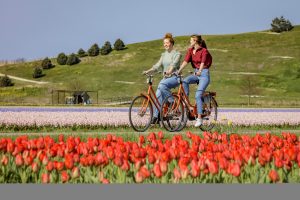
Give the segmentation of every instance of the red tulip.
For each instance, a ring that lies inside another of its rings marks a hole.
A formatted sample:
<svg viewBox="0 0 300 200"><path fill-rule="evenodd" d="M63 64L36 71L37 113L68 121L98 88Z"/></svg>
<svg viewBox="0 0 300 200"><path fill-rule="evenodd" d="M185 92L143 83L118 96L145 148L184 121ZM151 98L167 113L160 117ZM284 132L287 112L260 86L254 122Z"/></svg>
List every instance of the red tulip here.
<svg viewBox="0 0 300 200"><path fill-rule="evenodd" d="M102 180L102 184L109 184L110 182L108 179L104 178Z"/></svg>
<svg viewBox="0 0 300 200"><path fill-rule="evenodd" d="M222 157L223 158L220 158L219 162L220 168L226 171L228 166L228 162L226 158Z"/></svg>
<svg viewBox="0 0 300 200"><path fill-rule="evenodd" d="M7 152L9 153L13 153L13 152L15 148L15 147L14 143L10 142L8 142L7 145Z"/></svg>
<svg viewBox="0 0 300 200"><path fill-rule="evenodd" d="M135 160L135 161L134 165L136 170L139 170L142 165L142 161L139 159Z"/></svg>
<svg viewBox="0 0 300 200"><path fill-rule="evenodd" d="M189 139L192 138L192 134L193 135L189 130L188 132L187 130L186 135Z"/></svg>
<svg viewBox="0 0 300 200"><path fill-rule="evenodd" d="M67 158L64 163L65 163L66 170L67 169L72 169L74 165L74 162L72 158Z"/></svg>
<svg viewBox="0 0 300 200"><path fill-rule="evenodd" d="M64 162L55 162L54 165L57 171L62 171L64 168Z"/></svg>
<svg viewBox="0 0 300 200"><path fill-rule="evenodd" d="M53 162L51 161L49 161L46 167L46 170L50 172L53 170L54 166Z"/></svg>
<svg viewBox="0 0 300 200"><path fill-rule="evenodd" d="M67 171L62 171L61 174L61 179L63 183L68 182L69 178L69 175Z"/></svg>
<svg viewBox="0 0 300 200"><path fill-rule="evenodd" d="M165 174L168 170L168 163L164 161L160 161L159 163L162 174Z"/></svg>
<svg viewBox="0 0 300 200"><path fill-rule="evenodd" d="M189 171L187 166L186 165L182 165L178 167L180 167L180 172L182 179L186 179L189 174Z"/></svg>
<svg viewBox="0 0 300 200"><path fill-rule="evenodd" d="M38 172L39 168L39 167L38 163L34 162L31 164L32 171L35 173Z"/></svg>
<svg viewBox="0 0 300 200"><path fill-rule="evenodd" d="M139 142L138 143L140 147L144 144L145 140L144 136L142 135L140 136L139 137Z"/></svg>
<svg viewBox="0 0 300 200"><path fill-rule="evenodd" d="M3 155L1 160L1 164L4 166L6 166L7 165L9 160L7 156L5 155Z"/></svg>
<svg viewBox="0 0 300 200"><path fill-rule="evenodd" d="M18 154L15 159L16 166L22 166L24 162L22 156L19 154Z"/></svg>
<svg viewBox="0 0 300 200"><path fill-rule="evenodd" d="M191 167L191 171L190 172L192 177L196 178L196 177L200 176L200 170L199 166L195 164L196 165L192 165Z"/></svg>
<svg viewBox="0 0 300 200"><path fill-rule="evenodd" d="M118 156L114 158L114 164L119 167L121 167L123 164L123 158L122 158Z"/></svg>
<svg viewBox="0 0 300 200"><path fill-rule="evenodd" d="M143 177L142 172L138 171L135 175L135 181L136 183L140 183L143 182L144 178Z"/></svg>
<svg viewBox="0 0 300 200"><path fill-rule="evenodd" d="M24 162L26 166L31 165L33 162L33 158L30 156L28 156L24 158Z"/></svg>
<svg viewBox="0 0 300 200"><path fill-rule="evenodd" d="M121 168L121 169L125 171L129 171L130 170L130 166L128 162L128 160L124 160L122 165Z"/></svg>
<svg viewBox="0 0 300 200"><path fill-rule="evenodd" d="M151 153L149 153L148 156L148 162L151 164L155 163L156 160L154 155Z"/></svg>
<svg viewBox="0 0 300 200"><path fill-rule="evenodd" d="M279 176L277 172L278 171L272 170L270 170L269 174L269 178L270 178L272 182L276 182L279 181Z"/></svg>
<svg viewBox="0 0 300 200"><path fill-rule="evenodd" d="M113 158L115 157L113 148L110 146L108 147L107 147L106 151L106 155L109 159L113 160L111 159L115 159Z"/></svg>
<svg viewBox="0 0 300 200"><path fill-rule="evenodd" d="M181 174L179 169L178 168L174 168L173 172L174 180L175 183L178 183L181 178Z"/></svg>
<svg viewBox="0 0 300 200"><path fill-rule="evenodd" d="M42 183L49 183L50 181L50 175L47 173L43 173L42 176Z"/></svg>
<svg viewBox="0 0 300 200"><path fill-rule="evenodd" d="M210 161L208 167L209 171L212 175L217 174L219 170L218 167L218 163L214 161Z"/></svg>
<svg viewBox="0 0 300 200"><path fill-rule="evenodd" d="M87 162L89 166L92 166L94 163L94 156L90 154L89 154L87 158Z"/></svg>
<svg viewBox="0 0 300 200"><path fill-rule="evenodd" d="M80 177L80 171L79 167L74 167L72 170L71 176L73 177L71 178L76 178Z"/></svg>
<svg viewBox="0 0 300 200"><path fill-rule="evenodd" d="M161 178L162 176L162 172L159 164L157 163L155 163L153 168L153 172L154 174L157 178Z"/></svg>
<svg viewBox="0 0 300 200"><path fill-rule="evenodd" d="M282 160L276 157L274 159L275 166L278 168L282 168L283 167L283 163Z"/></svg>
<svg viewBox="0 0 300 200"><path fill-rule="evenodd" d="M64 134L59 134L58 139L59 142L64 142Z"/></svg>
<svg viewBox="0 0 300 200"><path fill-rule="evenodd" d="M240 176L241 171L240 170L240 165L236 163L229 163L228 169L228 173L229 173L236 177Z"/></svg>
<svg viewBox="0 0 300 200"><path fill-rule="evenodd" d="M159 139L163 139L164 136L162 131L159 131L158 133L158 137Z"/></svg>
<svg viewBox="0 0 300 200"><path fill-rule="evenodd" d="M152 132L148 134L150 135L147 136L147 140L151 142L151 141L156 140L156 136L155 133Z"/></svg>
<svg viewBox="0 0 300 200"><path fill-rule="evenodd" d="M140 172L141 172L144 179L148 178L149 176L150 178L151 173L150 172L147 168L146 166L142 166L139 171Z"/></svg>

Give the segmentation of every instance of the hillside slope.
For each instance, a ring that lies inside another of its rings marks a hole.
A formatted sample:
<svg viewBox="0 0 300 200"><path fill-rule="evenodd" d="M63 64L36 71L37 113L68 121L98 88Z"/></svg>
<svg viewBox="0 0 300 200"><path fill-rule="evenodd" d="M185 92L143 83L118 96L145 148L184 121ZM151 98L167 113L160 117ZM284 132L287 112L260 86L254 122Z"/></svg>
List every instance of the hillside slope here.
<svg viewBox="0 0 300 200"><path fill-rule="evenodd" d="M300 26L296 26L292 31L279 34L273 34L269 32L258 32L223 35L202 35L213 57L213 65L211 69L211 83L208 89L216 91L220 105L242 105L247 104L247 97L245 97L245 81L249 75L252 86L254 98L250 101L259 106L300 106L300 53ZM29 62L11 65L1 66L0 73L27 79L48 82L48 84L39 85L14 79L15 86L7 88L0 88L0 103L10 102L36 104L47 104L52 102L51 89L62 89L71 90L75 89L88 90L94 90L99 92L99 101L112 97L135 96L146 89L146 78L141 75L142 71L149 68L157 61L164 50L162 46L162 39L127 45L127 49L120 51L113 51L109 55L83 58L79 64L72 66L61 66L57 64L56 59L52 57L52 62L56 67L43 72L47 75L36 80L32 78L33 69L40 62ZM189 43L189 36L175 37L175 46L184 56ZM155 77L154 87L156 87L162 75ZM192 68L190 66L185 69L185 75ZM95 102L96 96L92 96Z"/></svg>

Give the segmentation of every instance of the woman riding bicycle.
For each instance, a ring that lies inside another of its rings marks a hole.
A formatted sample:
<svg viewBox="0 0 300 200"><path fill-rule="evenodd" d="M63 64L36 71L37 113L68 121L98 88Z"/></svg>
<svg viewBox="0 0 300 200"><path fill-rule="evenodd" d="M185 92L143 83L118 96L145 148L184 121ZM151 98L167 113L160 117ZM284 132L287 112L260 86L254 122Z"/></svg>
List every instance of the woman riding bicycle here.
<svg viewBox="0 0 300 200"><path fill-rule="evenodd" d="M187 51L185 58L178 71L178 74L180 74L184 67L190 62L194 70L194 74L187 77L183 80L183 86L187 96L189 96L189 84L194 84L199 83L196 93L195 97L197 106L197 110L198 116L195 124L195 128L201 126L203 121L202 118L203 112L202 107L203 103L202 96L204 92L208 86L210 82L210 76L209 69L212 63L212 57L207 49L205 41L202 39L201 35L192 35L190 39L190 47Z"/></svg>
<svg viewBox="0 0 300 200"><path fill-rule="evenodd" d="M180 52L174 49L174 40L171 33L167 33L164 38L163 40L163 44L166 51L162 53L160 58L158 62L151 68L150 69L143 72L143 74L147 74L152 72L154 71L158 71L158 69L162 67L163 71L164 77L160 82L157 89L156 94L156 96L160 104L161 104L165 97L172 94L171 93L170 89L177 87L179 85L177 80L177 76L176 76L172 73L177 70L178 70L180 64L180 60L181 56ZM159 112L155 106L154 108L154 112L152 121L153 125L159 121Z"/></svg>

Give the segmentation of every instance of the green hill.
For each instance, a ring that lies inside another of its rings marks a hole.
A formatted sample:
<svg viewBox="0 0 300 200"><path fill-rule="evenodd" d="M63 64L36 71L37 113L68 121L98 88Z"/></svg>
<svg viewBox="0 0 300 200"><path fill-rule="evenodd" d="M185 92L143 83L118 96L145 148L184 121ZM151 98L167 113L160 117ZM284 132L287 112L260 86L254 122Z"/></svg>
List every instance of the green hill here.
<svg viewBox="0 0 300 200"><path fill-rule="evenodd" d="M255 32L239 34L217 35L202 35L213 57L213 65L211 69L211 83L208 89L216 91L218 101L221 106L229 105L236 106L246 105L248 100L245 94L247 78L250 80L252 92L255 97L251 98L251 103L255 106L263 106L267 107L276 106L300 106L300 26L296 26L292 31L279 34L274 34L270 32ZM37 84L13 79L15 86L0 89L0 103L29 104L52 104L52 98L51 91L60 89L71 90L77 89L84 90L94 90L99 92L99 102L111 97L133 97L146 89L146 78L141 75L142 71L149 68L158 61L160 54L164 51L161 39L139 43L128 44L126 49L121 51L112 51L108 56L84 57L79 64L71 66L62 66L57 64L56 58L52 58L52 62L56 66L48 70L44 70L45 76L37 79L32 79L33 68L39 65L39 61L10 65L0 66L0 73L37 81L49 82L46 84ZM189 36L175 37L175 48L181 51L184 56L189 43ZM155 79L154 89L162 76L158 75ZM185 75L192 69L190 65L185 70ZM96 94L91 94L94 102L96 102ZM194 99L193 92L190 98ZM56 93L54 93L54 99L56 99Z"/></svg>

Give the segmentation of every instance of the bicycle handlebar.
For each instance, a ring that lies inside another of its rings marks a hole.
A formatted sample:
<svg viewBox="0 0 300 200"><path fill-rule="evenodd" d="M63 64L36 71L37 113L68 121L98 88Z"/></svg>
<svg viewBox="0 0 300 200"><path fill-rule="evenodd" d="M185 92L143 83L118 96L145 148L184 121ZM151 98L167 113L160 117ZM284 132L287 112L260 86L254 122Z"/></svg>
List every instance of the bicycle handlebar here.
<svg viewBox="0 0 300 200"><path fill-rule="evenodd" d="M142 73L142 75L146 75L148 77L153 77L154 75L162 73L161 71L157 71L156 73Z"/></svg>

